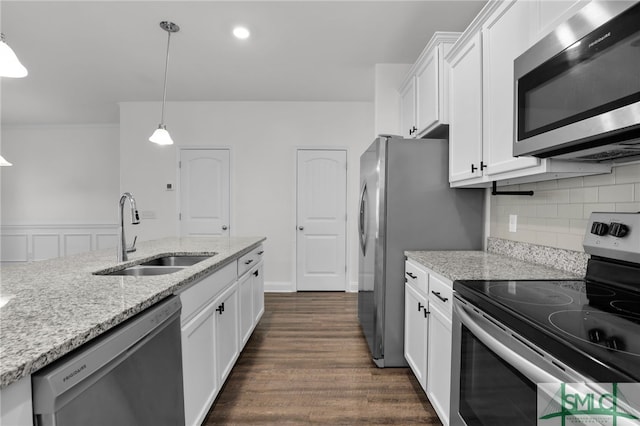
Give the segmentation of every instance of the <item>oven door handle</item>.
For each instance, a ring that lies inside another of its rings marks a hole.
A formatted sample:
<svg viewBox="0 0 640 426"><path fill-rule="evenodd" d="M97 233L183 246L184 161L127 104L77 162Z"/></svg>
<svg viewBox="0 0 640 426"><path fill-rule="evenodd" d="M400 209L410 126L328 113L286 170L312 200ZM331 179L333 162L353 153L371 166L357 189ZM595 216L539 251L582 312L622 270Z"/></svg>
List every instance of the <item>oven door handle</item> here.
<svg viewBox="0 0 640 426"><path fill-rule="evenodd" d="M454 308L460 320L473 334L477 338L500 357L534 383L549 383L562 382L563 380L549 373L507 347L489 333L468 314L467 310L468 308L460 303L455 303Z"/></svg>

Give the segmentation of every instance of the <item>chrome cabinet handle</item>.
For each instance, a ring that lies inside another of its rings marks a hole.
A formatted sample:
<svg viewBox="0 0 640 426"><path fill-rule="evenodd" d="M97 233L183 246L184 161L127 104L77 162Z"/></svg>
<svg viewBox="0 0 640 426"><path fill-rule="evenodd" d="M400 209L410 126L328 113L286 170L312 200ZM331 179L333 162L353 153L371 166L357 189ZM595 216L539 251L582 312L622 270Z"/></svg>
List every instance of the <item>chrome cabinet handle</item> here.
<svg viewBox="0 0 640 426"><path fill-rule="evenodd" d="M222 225L222 230L227 230L228 229L227 225Z"/></svg>
<svg viewBox="0 0 640 426"><path fill-rule="evenodd" d="M256 254L261 255L265 252L264 251L260 251Z"/></svg>
<svg viewBox="0 0 640 426"><path fill-rule="evenodd" d="M432 295L433 294L442 301L445 302L449 301L448 300L448 298L442 297L440 292L431 291Z"/></svg>
<svg viewBox="0 0 640 426"><path fill-rule="evenodd" d="M297 228L301 231L304 230L304 226L300 226Z"/></svg>
<svg viewBox="0 0 640 426"><path fill-rule="evenodd" d="M418 277L410 272L406 272L406 276L407 274L410 278L415 279Z"/></svg>
<svg viewBox="0 0 640 426"><path fill-rule="evenodd" d="M253 261L253 259L250 259L245 262L243 263L246 265L248 265L252 263Z"/></svg>

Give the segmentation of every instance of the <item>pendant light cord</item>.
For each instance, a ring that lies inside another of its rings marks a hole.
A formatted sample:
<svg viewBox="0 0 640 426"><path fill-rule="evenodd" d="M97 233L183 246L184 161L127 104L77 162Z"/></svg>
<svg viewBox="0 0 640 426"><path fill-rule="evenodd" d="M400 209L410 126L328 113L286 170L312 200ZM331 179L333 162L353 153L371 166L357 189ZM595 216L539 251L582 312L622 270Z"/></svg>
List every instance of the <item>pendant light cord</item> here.
<svg viewBox="0 0 640 426"><path fill-rule="evenodd" d="M161 124L164 125L164 114L166 97L167 79L168 72L169 54L171 31L167 31L168 34L167 49L165 65L164 83L163 96L162 108L161 117Z"/></svg>

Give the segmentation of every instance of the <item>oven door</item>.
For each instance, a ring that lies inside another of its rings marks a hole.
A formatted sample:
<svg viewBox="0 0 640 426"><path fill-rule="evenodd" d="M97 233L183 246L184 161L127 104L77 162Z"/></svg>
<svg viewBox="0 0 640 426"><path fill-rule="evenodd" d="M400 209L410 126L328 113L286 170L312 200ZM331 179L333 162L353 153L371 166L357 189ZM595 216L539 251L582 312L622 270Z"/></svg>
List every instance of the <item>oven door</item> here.
<svg viewBox="0 0 640 426"><path fill-rule="evenodd" d="M454 299L452 354L451 408L450 417L452 426L467 425L497 426L502 425L537 425L537 383L577 383L590 381L505 327L498 326L496 321L457 295Z"/></svg>

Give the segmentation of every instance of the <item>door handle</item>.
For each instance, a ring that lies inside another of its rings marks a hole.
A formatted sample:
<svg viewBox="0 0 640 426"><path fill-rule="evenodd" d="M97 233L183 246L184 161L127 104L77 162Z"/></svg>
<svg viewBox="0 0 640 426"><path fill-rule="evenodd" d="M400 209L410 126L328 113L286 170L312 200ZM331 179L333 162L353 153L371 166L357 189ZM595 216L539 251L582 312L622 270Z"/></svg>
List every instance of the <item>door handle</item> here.
<svg viewBox="0 0 640 426"><path fill-rule="evenodd" d="M367 232L366 225L367 227L366 218L366 213L367 205L366 201L367 193L367 185L365 181L362 189L360 199L359 225L360 239L360 245L363 255L366 255Z"/></svg>
<svg viewBox="0 0 640 426"><path fill-rule="evenodd" d="M228 229L227 225L222 225L222 230L227 230Z"/></svg>
<svg viewBox="0 0 640 426"><path fill-rule="evenodd" d="M304 226L300 226L297 228L301 231L304 230Z"/></svg>

